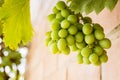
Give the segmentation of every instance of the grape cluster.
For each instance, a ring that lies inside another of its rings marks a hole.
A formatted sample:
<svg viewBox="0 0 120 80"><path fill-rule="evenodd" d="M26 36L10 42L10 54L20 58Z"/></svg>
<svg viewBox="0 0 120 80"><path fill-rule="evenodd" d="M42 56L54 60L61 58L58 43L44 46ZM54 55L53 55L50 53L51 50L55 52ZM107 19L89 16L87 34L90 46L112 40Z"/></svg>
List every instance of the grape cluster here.
<svg viewBox="0 0 120 80"><path fill-rule="evenodd" d="M48 19L50 23L50 25L51 31L46 32L46 38L45 43L46 41L46 46L48 46L50 51L54 54L59 53L65 53L63 54L67 55L71 52L69 51L76 51L78 52L77 59L78 63L81 64L83 63L88 64L100 65L102 63L107 62L108 58L107 54L105 49L107 49L111 47L111 43L109 39L107 38L105 38L104 30L102 26L96 23L92 23L92 21L90 17L84 17L80 14L76 14L69 9L69 5L68 7L65 3L66 2L60 1L56 3L55 7L52 8L53 13L48 15Z"/></svg>

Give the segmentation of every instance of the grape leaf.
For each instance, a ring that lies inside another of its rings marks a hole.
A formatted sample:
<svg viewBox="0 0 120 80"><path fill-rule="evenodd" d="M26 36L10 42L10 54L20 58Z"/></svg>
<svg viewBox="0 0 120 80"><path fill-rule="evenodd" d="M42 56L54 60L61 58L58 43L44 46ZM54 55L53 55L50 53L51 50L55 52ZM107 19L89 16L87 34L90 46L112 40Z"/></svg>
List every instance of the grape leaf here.
<svg viewBox="0 0 120 80"><path fill-rule="evenodd" d="M97 14L99 14L105 7L105 1L107 0L96 0L93 6L94 6L94 9Z"/></svg>
<svg viewBox="0 0 120 80"><path fill-rule="evenodd" d="M116 4L117 4L118 0L106 0L105 6L110 10L112 11Z"/></svg>
<svg viewBox="0 0 120 80"><path fill-rule="evenodd" d="M69 1L70 3L70 9L76 13L80 13L78 12L83 13L84 13L88 14L94 11L98 14L106 7L111 10L113 10L113 9L118 1L119 0L73 0Z"/></svg>
<svg viewBox="0 0 120 80"><path fill-rule="evenodd" d="M25 45L26 44L31 40L33 35L33 31L32 26L30 20L30 7L29 2L31 1L27 0L4 0L4 3L0 9L0 21L1 19L4 23L3 24L3 36L4 36L3 40L5 44L6 47L11 47L9 48L14 50L17 49L19 44L21 44L21 43Z"/></svg>

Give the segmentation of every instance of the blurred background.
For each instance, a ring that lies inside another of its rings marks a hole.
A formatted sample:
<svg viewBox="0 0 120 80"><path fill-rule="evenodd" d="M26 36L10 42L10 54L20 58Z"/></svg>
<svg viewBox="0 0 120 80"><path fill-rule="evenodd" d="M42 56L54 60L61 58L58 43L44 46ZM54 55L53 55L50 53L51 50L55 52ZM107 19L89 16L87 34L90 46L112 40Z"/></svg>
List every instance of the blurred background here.
<svg viewBox="0 0 120 80"><path fill-rule="evenodd" d="M119 70L120 62L119 60L120 56L120 39L119 37L120 30L117 31L117 33L113 34L112 37L110 35L109 38L112 39L112 46L108 51L108 55L109 59L107 63L103 64L101 67L97 67L92 65L83 65L77 64L76 57L76 53L72 53L69 55L68 56L64 55L55 55L50 53L48 49L48 47L46 47L44 42L45 36L45 32L49 30L49 24L46 18L46 16L50 13L52 8L58 0L31 0L31 16L32 24L34 28L34 36L29 48L27 59L27 63L25 76L25 80L120 80L120 68ZM114 10L111 13L108 9L104 9L99 15L95 15L97 14L93 12L92 13L87 16L89 16L93 19L93 23L94 22L101 24L104 28L106 35L118 25L120 24L120 1L119 1ZM118 38L115 38L117 37L118 35ZM115 35L116 37L114 38Z"/></svg>

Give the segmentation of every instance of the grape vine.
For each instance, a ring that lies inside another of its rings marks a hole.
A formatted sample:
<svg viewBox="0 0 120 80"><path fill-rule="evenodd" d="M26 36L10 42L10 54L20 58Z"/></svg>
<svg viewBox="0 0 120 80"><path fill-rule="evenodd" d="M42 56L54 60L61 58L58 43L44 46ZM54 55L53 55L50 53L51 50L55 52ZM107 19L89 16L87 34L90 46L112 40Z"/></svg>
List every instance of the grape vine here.
<svg viewBox="0 0 120 80"><path fill-rule="evenodd" d="M52 12L54 12L48 15L48 19L50 23L50 31L46 32L46 38L45 43L46 41L46 46L48 46L51 53L56 54L60 54L62 53L66 55L69 55L71 51L76 52L78 52L77 59L78 63L81 64L83 63L86 64L101 65L101 63L104 63L108 61L108 58L106 49L109 49L111 46L111 41L107 38L105 36L103 27L100 24L96 23L92 23L92 19L91 18L86 16L82 16L82 14L81 13L77 13L71 10L69 6L63 1L58 1L54 7L53 6Z"/></svg>

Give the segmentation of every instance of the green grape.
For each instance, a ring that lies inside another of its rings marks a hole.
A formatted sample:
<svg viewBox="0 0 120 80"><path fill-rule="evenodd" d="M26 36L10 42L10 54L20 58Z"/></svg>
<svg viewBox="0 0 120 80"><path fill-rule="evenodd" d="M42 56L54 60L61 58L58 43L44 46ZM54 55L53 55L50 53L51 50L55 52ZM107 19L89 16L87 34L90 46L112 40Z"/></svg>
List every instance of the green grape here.
<svg viewBox="0 0 120 80"><path fill-rule="evenodd" d="M6 66L12 66L12 62L10 60L9 56L5 56L7 57L2 57L2 61L1 65Z"/></svg>
<svg viewBox="0 0 120 80"><path fill-rule="evenodd" d="M100 57L100 61L104 63L108 61L108 56L106 54L102 54Z"/></svg>
<svg viewBox="0 0 120 80"><path fill-rule="evenodd" d="M61 51L66 55L69 55L70 53L70 48L68 47L66 47L65 50Z"/></svg>
<svg viewBox="0 0 120 80"><path fill-rule="evenodd" d="M92 19L89 17L84 17L83 20L84 23L92 23Z"/></svg>
<svg viewBox="0 0 120 80"><path fill-rule="evenodd" d="M56 14L56 19L60 20L61 22L64 18L61 14L61 12L60 12Z"/></svg>
<svg viewBox="0 0 120 80"><path fill-rule="evenodd" d="M104 31L103 27L99 24L95 23L94 25L93 23L93 29L95 30L99 30Z"/></svg>
<svg viewBox="0 0 120 80"><path fill-rule="evenodd" d="M83 62L83 56L79 53L78 52L77 59L78 64L82 64Z"/></svg>
<svg viewBox="0 0 120 80"><path fill-rule="evenodd" d="M64 1L60 1L56 3L56 7L58 10L62 10L65 9L66 5Z"/></svg>
<svg viewBox="0 0 120 80"><path fill-rule="evenodd" d="M68 9L65 9L61 11L61 15L65 18L67 18L70 14L70 13Z"/></svg>
<svg viewBox="0 0 120 80"><path fill-rule="evenodd" d="M86 47L81 50L81 55L84 57L89 57L89 56L92 52L92 50L90 48Z"/></svg>
<svg viewBox="0 0 120 80"><path fill-rule="evenodd" d="M49 46L50 48L51 53L56 54L58 51L57 43L55 43L57 42L53 43Z"/></svg>
<svg viewBox="0 0 120 80"><path fill-rule="evenodd" d="M83 63L86 64L90 64L89 58L85 57L83 57Z"/></svg>
<svg viewBox="0 0 120 80"><path fill-rule="evenodd" d="M68 35L68 31L65 29L61 29L58 34L60 36L58 37L64 38Z"/></svg>
<svg viewBox="0 0 120 80"><path fill-rule="evenodd" d="M78 32L75 36L75 40L78 42L82 42L84 38L83 34L81 33L83 32Z"/></svg>
<svg viewBox="0 0 120 80"><path fill-rule="evenodd" d="M59 54L60 54L63 52L61 51L56 52Z"/></svg>
<svg viewBox="0 0 120 80"><path fill-rule="evenodd" d="M75 39L74 36L70 35L69 34L66 38L67 44L69 45L73 45L75 43Z"/></svg>
<svg viewBox="0 0 120 80"><path fill-rule="evenodd" d="M65 19L65 21L64 19L61 23L61 27L65 29L66 29L70 26L70 22L69 21Z"/></svg>
<svg viewBox="0 0 120 80"><path fill-rule="evenodd" d="M85 42L88 44L93 44L95 40L95 38L93 34L88 34L90 35L86 35L85 38Z"/></svg>
<svg viewBox="0 0 120 80"><path fill-rule="evenodd" d="M59 39L57 45L59 50L61 51L65 50L65 49L67 45L67 43L65 39Z"/></svg>
<svg viewBox="0 0 120 80"><path fill-rule="evenodd" d="M96 63L98 60L98 55L96 53L92 53L89 57L90 62L92 63Z"/></svg>
<svg viewBox="0 0 120 80"><path fill-rule="evenodd" d="M47 17L48 21L51 22L55 19L56 15L54 14L49 14Z"/></svg>
<svg viewBox="0 0 120 80"><path fill-rule="evenodd" d="M101 62L99 60L95 63L92 63L96 66L100 66L101 64Z"/></svg>
<svg viewBox="0 0 120 80"><path fill-rule="evenodd" d="M54 40L50 40L48 44L48 47L52 44L56 42Z"/></svg>
<svg viewBox="0 0 120 80"><path fill-rule="evenodd" d="M4 73L2 72L0 72L0 80L5 80L4 77ZM1 6L0 5L0 7L1 7Z"/></svg>
<svg viewBox="0 0 120 80"><path fill-rule="evenodd" d="M45 45L48 46L48 45L51 40L51 38L46 38L45 41Z"/></svg>
<svg viewBox="0 0 120 80"><path fill-rule="evenodd" d="M45 34L46 38L51 38L51 31L47 31Z"/></svg>
<svg viewBox="0 0 120 80"><path fill-rule="evenodd" d="M52 41L53 40L58 40L59 38L57 29L56 31L52 31L51 34Z"/></svg>
<svg viewBox="0 0 120 80"><path fill-rule="evenodd" d="M79 49L77 50L80 55L81 53L81 49Z"/></svg>
<svg viewBox="0 0 120 80"><path fill-rule="evenodd" d="M75 35L76 34L78 30L76 26L72 25L71 25L68 30L68 31L71 35Z"/></svg>
<svg viewBox="0 0 120 80"><path fill-rule="evenodd" d="M52 22L51 27L52 31L59 30L60 28L59 20L58 19L54 19Z"/></svg>
<svg viewBox="0 0 120 80"><path fill-rule="evenodd" d="M74 43L71 47L70 45L70 49L73 51L77 51L78 49L76 45Z"/></svg>
<svg viewBox="0 0 120 80"><path fill-rule="evenodd" d="M54 12L52 13L58 14L56 13L61 12L55 7L54 6L52 10Z"/></svg>
<svg viewBox="0 0 120 80"><path fill-rule="evenodd" d="M105 50L103 50L103 54L107 54L107 51Z"/></svg>
<svg viewBox="0 0 120 80"><path fill-rule="evenodd" d="M107 49L111 47L111 41L107 38L105 38L101 40L100 39L99 44L102 48Z"/></svg>
<svg viewBox="0 0 120 80"><path fill-rule="evenodd" d="M95 30L94 34L96 39L98 40L102 40L105 36L104 32L100 30Z"/></svg>
<svg viewBox="0 0 120 80"><path fill-rule="evenodd" d="M73 1L71 0L65 0L68 2Z"/></svg>
<svg viewBox="0 0 120 80"><path fill-rule="evenodd" d="M76 44L77 48L82 49L86 46L86 43L84 42L79 43L77 42Z"/></svg>
<svg viewBox="0 0 120 80"><path fill-rule="evenodd" d="M93 50L98 56L102 55L103 51L103 50L104 49L99 46L95 46Z"/></svg>
<svg viewBox="0 0 120 80"><path fill-rule="evenodd" d="M90 48L93 48L95 46L94 42L93 44L88 44L89 49Z"/></svg>
<svg viewBox="0 0 120 80"><path fill-rule="evenodd" d="M73 15L69 15L67 19L69 21L72 23L76 23L77 21L77 16Z"/></svg>
<svg viewBox="0 0 120 80"><path fill-rule="evenodd" d="M83 25L82 30L85 35L91 34L93 30L93 29L90 23L87 23Z"/></svg>
<svg viewBox="0 0 120 80"><path fill-rule="evenodd" d="M83 26L81 23L75 23L75 25L78 29L79 30L81 31Z"/></svg>

